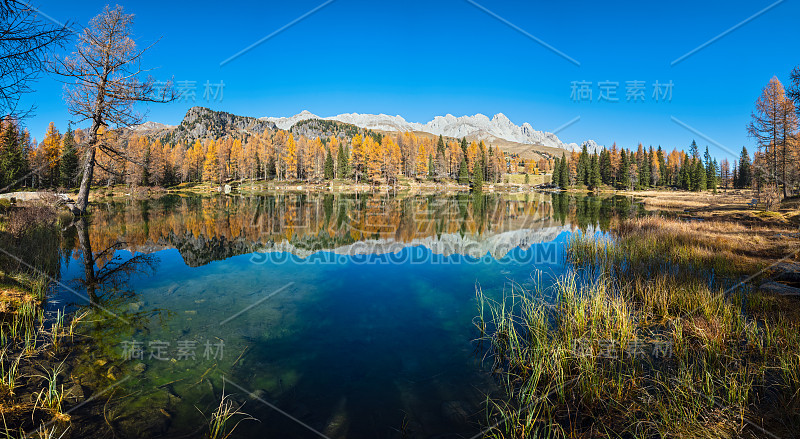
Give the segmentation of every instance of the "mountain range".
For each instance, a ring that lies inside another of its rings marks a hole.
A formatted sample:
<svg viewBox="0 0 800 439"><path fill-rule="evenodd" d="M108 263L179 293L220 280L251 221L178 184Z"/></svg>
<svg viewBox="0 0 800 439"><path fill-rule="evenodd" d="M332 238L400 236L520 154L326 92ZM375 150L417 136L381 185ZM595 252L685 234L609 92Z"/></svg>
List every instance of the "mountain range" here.
<svg viewBox="0 0 800 439"><path fill-rule="evenodd" d="M563 142L553 133L535 130L528 122L516 125L500 112L491 118L482 114L457 117L450 114L438 116L426 123L409 122L399 115L347 113L329 117L321 117L305 110L291 117L255 117L235 115L202 107L191 107L179 125L167 125L155 122L148 122L131 128L135 131L169 140L180 140L191 141L206 136L223 137L227 135L256 134L275 129L289 130L298 129L298 123L309 120L318 120L341 124L340 128L350 126L354 132L360 130L383 132L413 132L423 135L482 141L500 148L509 153L516 153L525 158L558 157L564 152L578 151L585 145L590 152L597 151L603 148L591 139L580 144ZM322 132L309 134L326 135Z"/></svg>
<svg viewBox="0 0 800 439"><path fill-rule="evenodd" d="M448 137L459 138L465 137L469 140L481 140L491 143L503 141L575 151L580 149L582 145L562 142L554 133L535 130L527 121L519 126L510 121L504 114L498 113L491 118L482 114L457 117L450 114L438 116L426 123L408 122L401 116L349 113L328 117L321 117L306 110L291 117L262 117L258 119L274 123L278 128L287 130L300 121L311 119L333 120L354 125L362 128L380 131L402 132L406 131L426 133ZM592 140L586 140L587 149L593 151L602 148Z"/></svg>

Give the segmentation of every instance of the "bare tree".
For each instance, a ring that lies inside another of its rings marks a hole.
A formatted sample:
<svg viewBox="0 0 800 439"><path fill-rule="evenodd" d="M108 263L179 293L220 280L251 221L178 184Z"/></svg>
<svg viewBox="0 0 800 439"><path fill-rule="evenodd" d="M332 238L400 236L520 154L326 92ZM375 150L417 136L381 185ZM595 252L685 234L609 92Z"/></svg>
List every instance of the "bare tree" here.
<svg viewBox="0 0 800 439"><path fill-rule="evenodd" d="M111 127L122 128L142 123L144 116L135 111L134 107L137 103L168 102L176 99L177 95L171 83L160 83L150 76L142 78L149 70L141 67L142 56L152 45L140 51L131 37L134 15L125 13L120 5L112 9L107 6L103 12L92 19L89 26L79 36L75 52L69 57L54 60L52 71L67 79L65 99L70 113L84 120L91 120L82 166L82 179L74 214L84 214L88 205L88 198L98 149L112 157L125 158L124 154L102 138L101 128Z"/></svg>
<svg viewBox="0 0 800 439"><path fill-rule="evenodd" d="M49 24L40 19L36 10L24 2L15 0L0 0L0 119L11 117L18 120L28 115L33 108L22 109L18 108L21 95L32 91L30 84L38 78L46 59L47 51L61 46L72 32L65 24Z"/></svg>

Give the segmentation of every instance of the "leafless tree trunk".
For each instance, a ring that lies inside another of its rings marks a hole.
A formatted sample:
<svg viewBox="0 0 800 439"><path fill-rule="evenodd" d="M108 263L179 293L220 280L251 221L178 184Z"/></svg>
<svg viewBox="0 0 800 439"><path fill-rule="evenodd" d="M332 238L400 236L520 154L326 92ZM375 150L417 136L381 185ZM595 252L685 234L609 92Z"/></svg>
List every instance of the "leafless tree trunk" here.
<svg viewBox="0 0 800 439"><path fill-rule="evenodd" d="M103 138L102 132L111 125L120 128L141 124L144 116L134 111L134 105L143 102L169 102L177 97L171 83L159 83L151 77L140 79L147 70L141 67L141 58L149 48L138 50L131 37L133 20L133 15L124 13L122 7L118 6L112 9L107 6L102 13L95 17L79 36L75 52L69 57L58 59L52 64L52 70L63 77L68 85L65 99L71 114L78 116L83 120L91 120L83 163L83 173L75 213L84 214L88 205L88 200L98 148L110 156L125 158L123 154Z"/></svg>

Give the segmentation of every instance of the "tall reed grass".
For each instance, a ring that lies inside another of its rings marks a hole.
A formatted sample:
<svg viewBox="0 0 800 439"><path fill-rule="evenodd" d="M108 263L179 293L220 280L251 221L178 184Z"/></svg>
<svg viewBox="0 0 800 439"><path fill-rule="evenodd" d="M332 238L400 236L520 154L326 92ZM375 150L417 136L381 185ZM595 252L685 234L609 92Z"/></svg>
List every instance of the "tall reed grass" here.
<svg viewBox="0 0 800 439"><path fill-rule="evenodd" d="M798 412L778 411L778 406L800 407L800 321L790 321L779 312L747 313L748 309L769 300L749 285L730 289L725 275L737 270L723 270L725 264L690 250L675 250L672 246L697 247L677 235L671 239L631 233L615 238L576 235L567 246L567 262L572 268L545 293L527 291L515 285L494 300L478 289L480 339L506 397L487 399L486 437L501 438L608 436L642 438L665 437L736 437L757 433L753 423L778 435L800 422Z"/></svg>

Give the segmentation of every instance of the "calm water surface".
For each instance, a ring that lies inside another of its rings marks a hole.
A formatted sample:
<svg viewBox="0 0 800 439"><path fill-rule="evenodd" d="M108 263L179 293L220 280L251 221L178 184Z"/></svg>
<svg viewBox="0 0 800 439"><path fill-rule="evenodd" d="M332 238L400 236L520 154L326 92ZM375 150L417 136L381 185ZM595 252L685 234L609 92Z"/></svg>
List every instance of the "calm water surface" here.
<svg viewBox="0 0 800 439"><path fill-rule="evenodd" d="M90 322L83 326L87 372L122 397L112 415L141 431L173 437L196 434L225 394L258 420L240 424L236 437L327 438L466 437L479 433L485 399L497 388L475 345L476 287L491 297L501 297L513 283L533 290L537 282L545 287L564 270L562 247L574 231L604 231L613 215L635 215L641 207L622 197L601 199L560 194L424 196L290 194L258 197L169 198L97 205L90 220L64 231L67 236L57 305L84 310L88 293L97 305Z"/></svg>

